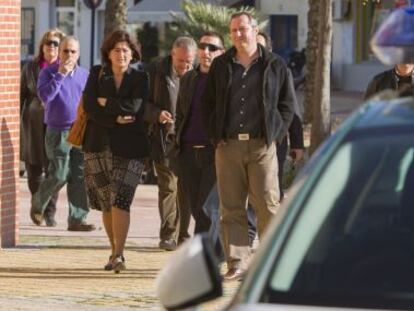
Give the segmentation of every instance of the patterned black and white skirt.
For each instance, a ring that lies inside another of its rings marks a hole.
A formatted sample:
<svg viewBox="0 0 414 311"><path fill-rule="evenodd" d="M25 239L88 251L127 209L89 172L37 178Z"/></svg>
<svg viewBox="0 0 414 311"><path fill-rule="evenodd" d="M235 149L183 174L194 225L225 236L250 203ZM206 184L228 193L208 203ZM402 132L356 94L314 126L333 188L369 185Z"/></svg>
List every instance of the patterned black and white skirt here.
<svg viewBox="0 0 414 311"><path fill-rule="evenodd" d="M109 148L103 151L96 153L85 153L85 170L84 168L85 181L90 207L97 210L104 211L110 211L111 207L116 207L123 210L130 211L130 207L132 203L136 189L140 181L142 173L144 168L144 164L142 160L134 159L129 159L113 155Z"/></svg>

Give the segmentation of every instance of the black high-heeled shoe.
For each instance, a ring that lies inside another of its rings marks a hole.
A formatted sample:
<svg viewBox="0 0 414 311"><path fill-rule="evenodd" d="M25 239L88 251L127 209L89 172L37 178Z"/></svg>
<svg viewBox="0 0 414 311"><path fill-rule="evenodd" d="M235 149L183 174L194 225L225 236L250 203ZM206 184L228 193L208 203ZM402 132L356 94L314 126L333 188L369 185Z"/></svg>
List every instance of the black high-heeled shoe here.
<svg viewBox="0 0 414 311"><path fill-rule="evenodd" d="M104 270L107 271L112 271L114 268L114 262L113 257L111 254L109 257L108 263L104 266ZM124 263L125 262L125 258L122 256L121 255L121 259ZM118 271L117 273L119 273Z"/></svg>
<svg viewBox="0 0 414 311"><path fill-rule="evenodd" d="M120 271L122 271L126 270L125 259L122 255L118 255L113 259L112 263L113 271L116 273L120 273Z"/></svg>
<svg viewBox="0 0 414 311"><path fill-rule="evenodd" d="M104 270L107 271L111 271L113 269L112 260L112 255L110 255L109 258L108 263L104 266Z"/></svg>

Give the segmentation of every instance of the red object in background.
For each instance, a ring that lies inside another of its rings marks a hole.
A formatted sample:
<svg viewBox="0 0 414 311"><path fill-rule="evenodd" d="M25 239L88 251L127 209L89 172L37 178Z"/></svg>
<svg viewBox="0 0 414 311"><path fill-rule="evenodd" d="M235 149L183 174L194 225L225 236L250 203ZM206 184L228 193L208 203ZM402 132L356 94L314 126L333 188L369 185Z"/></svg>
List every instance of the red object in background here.
<svg viewBox="0 0 414 311"><path fill-rule="evenodd" d="M407 0L395 0L394 3L394 7L396 8L400 8L405 7L409 5L409 1Z"/></svg>

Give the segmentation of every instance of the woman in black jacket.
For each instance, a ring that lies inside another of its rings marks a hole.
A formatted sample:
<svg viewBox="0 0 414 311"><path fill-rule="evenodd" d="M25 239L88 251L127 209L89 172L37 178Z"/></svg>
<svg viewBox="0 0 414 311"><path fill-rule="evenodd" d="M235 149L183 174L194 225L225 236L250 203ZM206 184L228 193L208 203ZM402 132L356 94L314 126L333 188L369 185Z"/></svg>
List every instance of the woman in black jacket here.
<svg viewBox="0 0 414 311"><path fill-rule="evenodd" d="M130 207L144 167L143 159L148 156L149 150L143 116L148 94L148 79L147 74L132 67L130 63L140 60L140 54L139 45L133 41L127 32L119 30L110 34L105 40L101 48L103 66L96 66L92 68L83 96L84 108L89 117L84 139L83 148L85 155L85 181L91 208L103 211L103 223L111 245L111 254L108 262L105 266L105 270L113 270L117 273L126 268L123 253L130 222Z"/></svg>

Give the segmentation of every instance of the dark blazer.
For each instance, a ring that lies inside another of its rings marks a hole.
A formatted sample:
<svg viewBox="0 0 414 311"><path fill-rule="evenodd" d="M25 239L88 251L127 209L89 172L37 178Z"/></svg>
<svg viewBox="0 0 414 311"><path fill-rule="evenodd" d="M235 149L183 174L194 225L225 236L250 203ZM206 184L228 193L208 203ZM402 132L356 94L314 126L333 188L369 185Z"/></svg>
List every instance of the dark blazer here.
<svg viewBox="0 0 414 311"><path fill-rule="evenodd" d="M20 104L21 124L20 159L31 164L46 166L47 162L44 139L45 134L44 115L44 106L37 95L37 81L40 70L39 64L35 59L25 64L21 71L20 86Z"/></svg>
<svg viewBox="0 0 414 311"><path fill-rule="evenodd" d="M175 129L176 139L176 144L178 148L181 143L181 137L183 133L184 128L188 119L191 105L194 95L196 88L197 81L199 74L199 69L193 69L185 74L180 81L180 85L177 102L176 113Z"/></svg>
<svg viewBox="0 0 414 311"><path fill-rule="evenodd" d="M143 158L149 156L149 145L147 137L147 127L143 119L144 114L147 102L149 83L147 74L130 66L125 73L119 90L116 89L112 69L106 66L101 70L102 66L98 65L93 67L90 73L83 95L84 108L89 117L84 139L83 150L86 152L102 152L108 145L114 155L129 158ZM131 115L135 115L135 122L127 124L118 124L115 119L119 116ZM105 107L101 107L97 102L98 97L108 98Z"/></svg>
<svg viewBox="0 0 414 311"><path fill-rule="evenodd" d="M164 161L167 166L169 162L166 160L167 150L171 149L171 146L167 146L167 134L174 134L174 124L159 124L158 119L161 111L166 110L170 112L174 111L173 106L176 104L172 102L169 89L171 87L167 78L172 76L171 67L172 69L172 60L171 56L166 56L158 62L151 64L147 67L147 71L150 77L150 89L148 109L146 110L145 119L150 125L149 131L151 143L151 158L156 162Z"/></svg>
<svg viewBox="0 0 414 311"><path fill-rule="evenodd" d="M262 120L264 120L264 136L267 144L270 145L275 140L280 142L286 134L289 126L292 120L294 111L291 90L289 84L286 64L280 57L272 53L258 44L262 56L264 65L262 85L258 86L262 91L262 101L261 105L262 109L257 112L262 114ZM222 139L225 139L224 134L227 108L230 101L230 92L232 81L232 60L236 52L234 46L225 53L219 57L215 58L210 69L202 105L202 113L203 123L212 142L216 143Z"/></svg>

